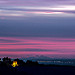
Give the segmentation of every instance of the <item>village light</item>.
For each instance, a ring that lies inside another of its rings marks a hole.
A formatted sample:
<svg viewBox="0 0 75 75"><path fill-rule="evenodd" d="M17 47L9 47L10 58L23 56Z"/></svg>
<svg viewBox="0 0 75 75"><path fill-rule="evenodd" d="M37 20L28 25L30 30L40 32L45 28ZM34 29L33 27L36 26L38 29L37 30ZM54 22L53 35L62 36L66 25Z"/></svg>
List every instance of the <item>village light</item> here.
<svg viewBox="0 0 75 75"><path fill-rule="evenodd" d="M19 66L17 63L17 61L13 61L12 67L13 66L14 67Z"/></svg>

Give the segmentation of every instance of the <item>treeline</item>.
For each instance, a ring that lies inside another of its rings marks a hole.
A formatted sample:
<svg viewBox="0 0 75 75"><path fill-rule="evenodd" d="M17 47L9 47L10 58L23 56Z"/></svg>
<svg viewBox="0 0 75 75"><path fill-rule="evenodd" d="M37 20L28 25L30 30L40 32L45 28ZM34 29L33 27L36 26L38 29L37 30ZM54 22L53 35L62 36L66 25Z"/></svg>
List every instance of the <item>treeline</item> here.
<svg viewBox="0 0 75 75"><path fill-rule="evenodd" d="M11 60L11 58L5 57L2 59L0 57L0 66L12 66L13 62L15 64L14 62L17 62L18 66L31 65L39 65L37 61L34 62L30 60L27 60L25 63L24 61L17 58L18 59Z"/></svg>

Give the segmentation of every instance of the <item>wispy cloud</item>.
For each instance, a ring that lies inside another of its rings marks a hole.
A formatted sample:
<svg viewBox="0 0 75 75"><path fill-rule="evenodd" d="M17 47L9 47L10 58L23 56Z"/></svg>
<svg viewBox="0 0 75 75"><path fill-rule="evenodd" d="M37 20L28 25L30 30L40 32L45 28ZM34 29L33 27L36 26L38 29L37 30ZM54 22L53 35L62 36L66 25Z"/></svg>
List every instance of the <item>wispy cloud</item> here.
<svg viewBox="0 0 75 75"><path fill-rule="evenodd" d="M26 38L18 38L20 37L17 38L13 37L15 38L9 37L0 37L0 39L3 39L3 43L1 40L0 47L0 54L2 52L3 53L2 49L3 50L5 50L4 53L8 50L9 50L8 54L9 52L10 54L10 50L12 53L15 49L15 51L19 52L16 50L20 49L19 53L20 52L22 52L26 53L27 51L22 50L25 49L26 50L27 49L28 51L29 52L31 52L34 53L38 51L34 51L39 49L39 51L37 52L43 53L43 52L50 54L56 54L54 53L59 54L65 54L63 53L68 54L73 53L74 55L75 51L74 53L75 46L74 48L75 44L75 39L70 39L66 38L68 39L64 38L65 39L61 38L44 38L40 37L42 38L39 38L35 37L37 38L32 37L28 38L24 37ZM31 51L28 50L29 49L31 49ZM12 51L13 48L14 50ZM44 50L45 50L45 51L41 51ZM5 41L6 40L8 41ZM62 41L63 40L65 41ZM15 42L12 42L13 41ZM47 52L46 51L47 50Z"/></svg>
<svg viewBox="0 0 75 75"><path fill-rule="evenodd" d="M73 16L74 16L75 12L75 4L74 6L75 1L74 0L70 1L69 0L65 1L61 0L62 1L58 0L53 0L55 1L51 0L35 0L37 1L33 0L29 1L31 0L17 0L19 1L15 0L12 1L8 0L9 1L3 0L4 1L1 0L0 3L2 3L0 6L0 16L21 16L19 17L23 16L21 17L32 15L33 16L38 15L42 16L41 15L45 16L43 15L47 16L46 15L48 16L53 15L58 16L56 14L60 15L61 16L65 16L63 15L67 16L65 15L70 16L68 15Z"/></svg>
<svg viewBox="0 0 75 75"><path fill-rule="evenodd" d="M2 2L7 2L9 4L6 4L6 5L10 4L8 5L31 5L35 6L33 5L40 6L38 5L43 6L45 6L54 5L52 4L57 5L62 5L60 4L65 5L74 5L75 1L75 0L35 0L37 1L33 0L10 0L12 1L8 0L0 0L1 2L4 1Z"/></svg>

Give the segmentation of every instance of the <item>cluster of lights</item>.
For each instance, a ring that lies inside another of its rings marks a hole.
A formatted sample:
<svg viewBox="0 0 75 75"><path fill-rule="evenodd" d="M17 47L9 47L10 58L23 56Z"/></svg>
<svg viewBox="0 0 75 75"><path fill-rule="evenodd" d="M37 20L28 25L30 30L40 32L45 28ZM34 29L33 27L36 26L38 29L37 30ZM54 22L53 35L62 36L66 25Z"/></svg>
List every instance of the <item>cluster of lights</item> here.
<svg viewBox="0 0 75 75"><path fill-rule="evenodd" d="M19 66L17 63L17 61L13 61L12 66L14 67Z"/></svg>

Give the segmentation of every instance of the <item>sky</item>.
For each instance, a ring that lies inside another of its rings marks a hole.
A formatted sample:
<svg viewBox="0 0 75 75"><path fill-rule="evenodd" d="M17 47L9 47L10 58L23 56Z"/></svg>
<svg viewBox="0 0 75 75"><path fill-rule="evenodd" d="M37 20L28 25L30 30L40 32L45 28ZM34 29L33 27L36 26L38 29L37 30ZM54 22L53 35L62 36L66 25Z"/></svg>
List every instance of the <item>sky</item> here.
<svg viewBox="0 0 75 75"><path fill-rule="evenodd" d="M75 0L0 0L0 57L6 57L6 56L14 58L19 57L17 58L27 57L31 57L44 56L52 58L75 58Z"/></svg>

